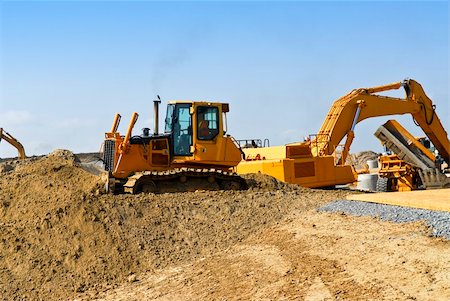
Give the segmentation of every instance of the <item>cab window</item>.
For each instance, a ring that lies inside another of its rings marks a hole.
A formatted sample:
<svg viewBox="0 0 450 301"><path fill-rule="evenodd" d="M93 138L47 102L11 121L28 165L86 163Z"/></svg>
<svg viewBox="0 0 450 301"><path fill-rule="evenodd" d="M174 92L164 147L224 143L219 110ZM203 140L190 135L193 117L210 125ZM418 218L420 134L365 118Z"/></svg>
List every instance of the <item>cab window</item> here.
<svg viewBox="0 0 450 301"><path fill-rule="evenodd" d="M217 107L201 106L197 108L197 135L199 140L213 140L219 133L219 112Z"/></svg>
<svg viewBox="0 0 450 301"><path fill-rule="evenodd" d="M169 104L167 107L165 123L165 133L168 134L172 133L173 129L173 117L175 105L173 104Z"/></svg>
<svg viewBox="0 0 450 301"><path fill-rule="evenodd" d="M186 156L191 155L190 150L190 146L192 146L192 137L190 108L190 104L177 104L174 111L173 118L173 133L172 131L173 139L174 155L182 156Z"/></svg>

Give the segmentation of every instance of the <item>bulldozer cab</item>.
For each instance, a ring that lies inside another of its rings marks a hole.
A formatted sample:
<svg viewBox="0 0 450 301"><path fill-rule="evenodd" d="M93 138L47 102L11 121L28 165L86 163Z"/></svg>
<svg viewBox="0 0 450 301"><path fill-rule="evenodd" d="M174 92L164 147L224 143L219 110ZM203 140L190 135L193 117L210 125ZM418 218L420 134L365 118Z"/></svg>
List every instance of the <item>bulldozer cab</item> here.
<svg viewBox="0 0 450 301"><path fill-rule="evenodd" d="M193 147L197 141L215 144L215 139L220 133L220 113L219 106L209 103L180 103L176 102L168 104L165 122L165 134L171 135L172 139L172 146L171 153L175 156L193 156Z"/></svg>

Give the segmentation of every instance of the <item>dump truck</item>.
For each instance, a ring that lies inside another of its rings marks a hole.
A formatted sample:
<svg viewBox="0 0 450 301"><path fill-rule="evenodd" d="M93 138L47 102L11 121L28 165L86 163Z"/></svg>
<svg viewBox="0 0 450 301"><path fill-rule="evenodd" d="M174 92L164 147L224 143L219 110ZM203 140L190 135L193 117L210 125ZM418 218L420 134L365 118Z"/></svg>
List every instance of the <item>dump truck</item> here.
<svg viewBox="0 0 450 301"><path fill-rule="evenodd" d="M26 157L25 150L22 144L15 138L12 135L5 131L4 130L3 128L0 128L0 143L2 139L6 141L11 145L17 149L18 153L18 158L22 160L24 160Z"/></svg>
<svg viewBox="0 0 450 301"><path fill-rule="evenodd" d="M390 120L378 128L374 135L380 140L382 144L394 154L381 155L379 159L380 165L379 176L377 186L377 191L409 191L419 189L429 189L450 187L450 179L445 172L445 165L441 157L435 155L430 140L425 137L416 138L395 120Z"/></svg>
<svg viewBox="0 0 450 301"><path fill-rule="evenodd" d="M226 115L229 111L229 104L225 103L202 101L169 101L167 107L164 132L159 134L159 110L160 98L154 102L154 132L150 133L150 128L143 128L141 135L133 135L132 131L139 115L135 112L132 116L125 135L121 135L117 130L121 119L121 114L116 114L110 131L106 133L103 145L103 157L104 167L107 172L106 178L107 190L116 193L124 192L131 193L150 192L154 193L192 191L200 189L204 190L231 189L229 190L247 189L246 182L232 170L241 160L243 155L242 151L232 136L226 134Z"/></svg>
<svg viewBox="0 0 450 301"><path fill-rule="evenodd" d="M356 124L367 118L403 114L411 114L413 118L429 138L444 159L448 164L450 155L450 145L447 134L436 113L436 107L425 93L421 85L412 79L407 79L400 82L376 87L355 89L334 102L327 115L318 133L309 137L309 141L293 143L281 146L244 149L245 158L237 167L237 172L241 174L258 172L271 175L280 180L307 187L331 187L336 185L352 183L358 179L354 167L345 163L354 137L354 131ZM399 89L403 87L406 94L404 98L399 98L379 95L378 93ZM345 136L345 142L341 144Z"/></svg>

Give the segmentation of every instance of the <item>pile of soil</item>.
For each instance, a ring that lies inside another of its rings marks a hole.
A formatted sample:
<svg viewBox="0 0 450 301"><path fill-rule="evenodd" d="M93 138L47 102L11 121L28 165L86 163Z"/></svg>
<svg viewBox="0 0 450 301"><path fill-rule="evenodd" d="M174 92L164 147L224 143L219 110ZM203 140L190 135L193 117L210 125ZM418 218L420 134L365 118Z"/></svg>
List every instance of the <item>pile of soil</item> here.
<svg viewBox="0 0 450 301"><path fill-rule="evenodd" d="M380 154L372 151L361 151L363 152L354 153L349 156L346 161L346 164L353 164L356 170L361 170L368 169L367 162L369 160L378 160L379 155Z"/></svg>
<svg viewBox="0 0 450 301"><path fill-rule="evenodd" d="M69 151L58 151L44 157L17 163L0 174L0 299L41 299L50 300L72 298L85 294L95 294L115 286L137 275L201 258L226 249L254 234L281 221L291 210L309 210L336 198L343 198L349 192L312 190L279 182L271 177L260 175L251 175L246 178L251 188L247 191L205 191L173 194L105 195L101 193L102 185L100 178L84 170L78 158Z"/></svg>
<svg viewBox="0 0 450 301"><path fill-rule="evenodd" d="M311 191L309 188L300 187L297 185L284 182L280 181L275 178L271 176L259 173L254 174L247 174L241 175L246 181L249 189L254 190L258 190L275 191L280 190L293 192L291 191L304 191L302 192Z"/></svg>

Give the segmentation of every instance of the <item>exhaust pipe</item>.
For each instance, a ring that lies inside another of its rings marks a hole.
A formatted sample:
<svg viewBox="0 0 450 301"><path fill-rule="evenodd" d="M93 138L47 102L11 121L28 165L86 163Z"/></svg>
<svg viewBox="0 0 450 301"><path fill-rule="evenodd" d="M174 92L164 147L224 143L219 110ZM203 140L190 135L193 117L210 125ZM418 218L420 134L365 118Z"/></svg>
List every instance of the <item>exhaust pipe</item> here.
<svg viewBox="0 0 450 301"><path fill-rule="evenodd" d="M158 100L154 100L154 134L155 136L159 135L159 105L161 102L160 96L158 94L157 96Z"/></svg>

